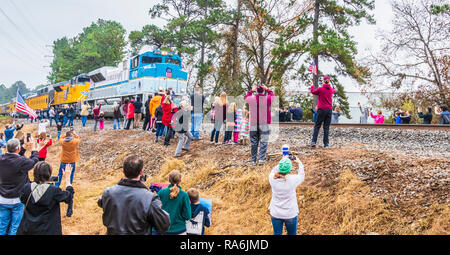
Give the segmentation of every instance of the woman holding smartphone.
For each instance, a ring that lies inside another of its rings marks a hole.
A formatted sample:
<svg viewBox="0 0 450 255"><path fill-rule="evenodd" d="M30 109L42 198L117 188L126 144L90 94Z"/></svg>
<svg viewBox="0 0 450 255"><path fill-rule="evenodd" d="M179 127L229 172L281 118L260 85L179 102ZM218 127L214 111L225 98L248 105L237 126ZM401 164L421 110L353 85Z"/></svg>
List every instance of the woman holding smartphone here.
<svg viewBox="0 0 450 255"><path fill-rule="evenodd" d="M23 193L20 198L22 203L25 204L25 208L22 220L19 226L17 234L20 235L62 235L60 208L60 203L64 202L68 204L72 202L74 191L70 181L70 177L72 170L72 166L67 164L64 172L64 176L66 185L66 190L64 191L50 183L52 169L50 165L44 161L41 161L36 164L34 168L34 182L26 184L23 190Z"/></svg>
<svg viewBox="0 0 450 255"><path fill-rule="evenodd" d="M270 212L274 235L282 235L283 231L283 227L285 224L288 235L296 235L297 231L297 219L299 212L297 200L296 188L304 181L305 176L303 163L296 157L294 156L287 156L282 158L277 166L275 166L269 176L269 181L272 188L272 197L269 208ZM298 174L290 174L292 167L292 163L291 159L298 164Z"/></svg>

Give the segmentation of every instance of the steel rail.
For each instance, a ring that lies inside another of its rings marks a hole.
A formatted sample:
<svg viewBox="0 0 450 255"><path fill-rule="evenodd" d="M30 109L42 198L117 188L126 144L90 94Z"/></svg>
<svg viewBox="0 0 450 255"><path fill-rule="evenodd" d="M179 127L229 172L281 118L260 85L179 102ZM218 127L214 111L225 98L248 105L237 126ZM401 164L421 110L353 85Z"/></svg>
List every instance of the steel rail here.
<svg viewBox="0 0 450 255"><path fill-rule="evenodd" d="M441 125L431 124L427 125L421 124L370 124L348 123L335 123L330 125L331 127L346 128L367 128L390 129L401 129L424 130L435 130L450 131L450 125ZM276 123L272 123L273 125L277 124L281 126L292 127L300 126L305 127L313 127L315 123L307 122L278 122Z"/></svg>

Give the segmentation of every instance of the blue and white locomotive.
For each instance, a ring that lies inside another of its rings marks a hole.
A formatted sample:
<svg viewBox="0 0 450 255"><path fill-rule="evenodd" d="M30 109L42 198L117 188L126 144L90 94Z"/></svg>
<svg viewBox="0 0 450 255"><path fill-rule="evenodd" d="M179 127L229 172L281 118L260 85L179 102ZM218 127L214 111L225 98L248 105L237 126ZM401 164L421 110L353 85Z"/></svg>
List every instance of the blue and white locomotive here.
<svg viewBox="0 0 450 255"><path fill-rule="evenodd" d="M112 116L112 106L114 102L123 102L124 98L135 98L140 97L144 103L148 95L165 90L172 90L171 94L175 94L176 97L181 97L187 95L187 74L182 67L182 60L176 53L157 50L143 53L124 61L116 67L103 67L95 70L88 73L91 81L89 90L83 93L87 102L92 105L101 103L106 116Z"/></svg>

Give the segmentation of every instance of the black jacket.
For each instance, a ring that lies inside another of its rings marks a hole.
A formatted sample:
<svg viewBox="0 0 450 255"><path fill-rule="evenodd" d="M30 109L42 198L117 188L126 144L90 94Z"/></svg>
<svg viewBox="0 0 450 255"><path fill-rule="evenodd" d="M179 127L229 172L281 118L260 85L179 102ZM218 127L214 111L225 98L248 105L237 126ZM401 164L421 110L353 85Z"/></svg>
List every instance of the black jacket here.
<svg viewBox="0 0 450 255"><path fill-rule="evenodd" d="M139 101L135 101L134 104L135 110L134 108L134 113L140 114L141 112L142 114L142 109L143 103Z"/></svg>
<svg viewBox="0 0 450 255"><path fill-rule="evenodd" d="M29 181L28 175L28 171L32 169L39 159L38 152L33 150L30 158L11 153L7 153L0 156L0 195L5 198L19 198L24 187Z"/></svg>
<svg viewBox="0 0 450 255"><path fill-rule="evenodd" d="M72 186L67 187L66 191L61 190L60 188L50 184L44 184L36 186L36 184L29 183L24 186L23 193L20 198L22 203L27 205L17 232L18 235L62 235L60 208L60 202L64 202L68 204L72 201L74 191Z"/></svg>
<svg viewBox="0 0 450 255"><path fill-rule="evenodd" d="M421 112L419 112L418 115L419 117L424 119L423 124L431 124L432 120L432 116L433 117L431 113L427 112L428 113L424 114Z"/></svg>
<svg viewBox="0 0 450 255"><path fill-rule="evenodd" d="M145 103L145 113L148 117L151 113L150 112L149 106L151 99L148 99Z"/></svg>
<svg viewBox="0 0 450 255"><path fill-rule="evenodd" d="M155 115L157 123L162 123L163 114L162 107L161 105L157 107L155 111Z"/></svg>
<svg viewBox="0 0 450 255"><path fill-rule="evenodd" d="M170 226L170 215L161 208L162 204L158 196L147 189L143 182L126 179L122 179L117 185L107 188L98 201L98 206L103 208L103 223L107 228L107 235L151 235L153 226L159 232L166 232Z"/></svg>

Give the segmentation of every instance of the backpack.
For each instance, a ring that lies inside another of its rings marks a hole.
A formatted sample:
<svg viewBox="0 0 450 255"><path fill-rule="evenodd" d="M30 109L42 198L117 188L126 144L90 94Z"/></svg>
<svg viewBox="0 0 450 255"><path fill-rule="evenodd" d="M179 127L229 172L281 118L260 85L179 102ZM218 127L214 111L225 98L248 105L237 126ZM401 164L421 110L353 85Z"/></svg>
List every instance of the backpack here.
<svg viewBox="0 0 450 255"><path fill-rule="evenodd" d="M201 211L197 214L197 216L191 219L186 221L186 230L187 234L194 235L202 235L203 225L204 213L205 212Z"/></svg>

